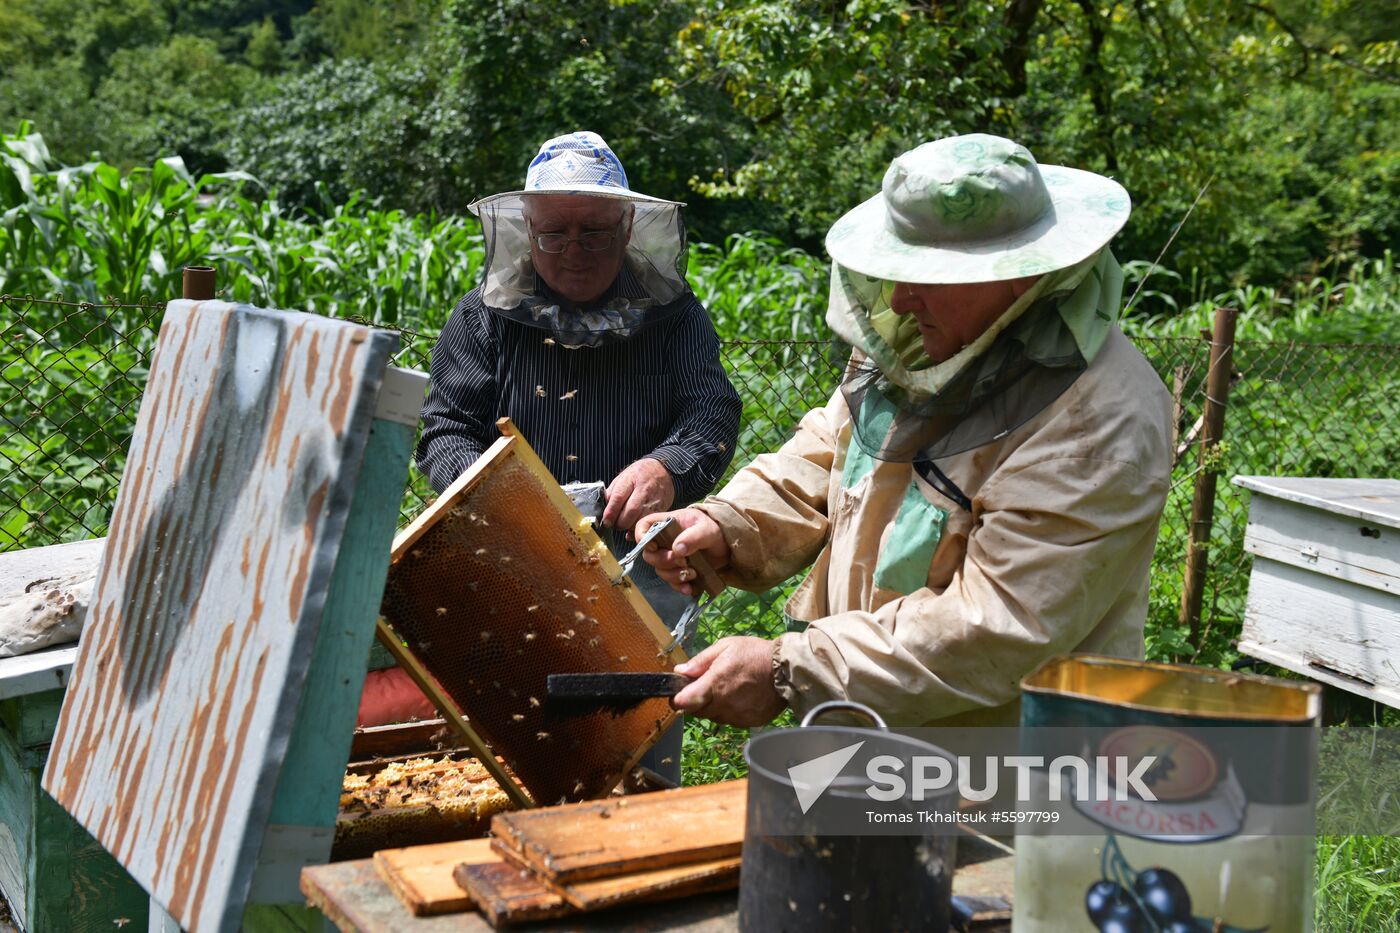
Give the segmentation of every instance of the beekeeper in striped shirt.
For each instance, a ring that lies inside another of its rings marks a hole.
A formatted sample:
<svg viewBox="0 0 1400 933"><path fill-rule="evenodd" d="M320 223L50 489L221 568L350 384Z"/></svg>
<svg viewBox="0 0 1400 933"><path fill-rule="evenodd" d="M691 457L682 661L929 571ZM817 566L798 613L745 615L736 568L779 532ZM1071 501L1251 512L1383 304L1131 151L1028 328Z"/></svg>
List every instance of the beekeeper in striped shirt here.
<svg viewBox="0 0 1400 933"><path fill-rule="evenodd" d="M560 483L606 482L605 537L616 552L642 515L696 502L714 487L733 455L742 404L720 365L718 340L711 320L685 280L686 236L679 203L632 192L619 159L597 133L575 132L546 141L528 167L524 189L490 196L470 205L482 224L486 250L485 280L457 303L434 349L417 464L438 491L445 489L497 439L496 419L509 416ZM688 602L639 562L632 577L668 626L674 623ZM679 734L673 753L663 769L679 775Z"/></svg>

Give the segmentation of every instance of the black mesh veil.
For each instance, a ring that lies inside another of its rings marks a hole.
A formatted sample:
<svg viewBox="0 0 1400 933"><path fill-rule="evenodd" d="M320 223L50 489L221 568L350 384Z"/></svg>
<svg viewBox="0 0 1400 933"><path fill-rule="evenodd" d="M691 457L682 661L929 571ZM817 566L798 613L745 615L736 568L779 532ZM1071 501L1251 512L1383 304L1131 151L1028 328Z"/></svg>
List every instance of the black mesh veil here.
<svg viewBox="0 0 1400 933"><path fill-rule="evenodd" d="M497 314L547 331L563 345L571 347L596 346L630 337L641 328L654 325L685 305L677 300L689 291L686 280L687 238L679 203L621 195L568 192L572 196L603 198L624 205L623 222L628 239L622 271L613 286L598 299L579 307L555 295L537 274L532 261L525 207L528 198L555 195L561 192L511 193L490 197L471 206L481 220L486 252L482 294L485 305Z"/></svg>

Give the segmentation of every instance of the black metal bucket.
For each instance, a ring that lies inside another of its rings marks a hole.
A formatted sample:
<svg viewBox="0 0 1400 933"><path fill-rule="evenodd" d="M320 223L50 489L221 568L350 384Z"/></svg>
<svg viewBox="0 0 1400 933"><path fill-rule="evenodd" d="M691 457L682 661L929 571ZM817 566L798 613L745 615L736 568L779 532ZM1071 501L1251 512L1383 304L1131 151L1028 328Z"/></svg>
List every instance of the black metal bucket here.
<svg viewBox="0 0 1400 933"><path fill-rule="evenodd" d="M827 828L846 825L869 784L859 763L846 767L804 814L789 768L864 741L859 762L868 761L870 754L892 755L904 761L920 756L952 757L935 746L889 731L879 717L861 704L837 701L816 706L802 721L803 728L769 731L752 738L745 750L749 771L746 826L740 884L739 928L750 933L820 933L824 931L948 931L956 838L949 834L937 835L913 825L900 826L897 833L854 835L825 832ZM958 805L956 789L922 801L882 802L882 810L951 811ZM836 709L859 713L876 725L875 729L808 725L818 717Z"/></svg>

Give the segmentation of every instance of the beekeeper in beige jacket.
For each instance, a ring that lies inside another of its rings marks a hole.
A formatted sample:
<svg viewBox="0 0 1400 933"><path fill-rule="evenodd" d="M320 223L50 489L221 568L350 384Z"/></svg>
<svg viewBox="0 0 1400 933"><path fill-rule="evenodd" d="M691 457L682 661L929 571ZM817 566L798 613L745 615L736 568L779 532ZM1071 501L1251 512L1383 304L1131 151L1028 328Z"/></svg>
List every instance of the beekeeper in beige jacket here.
<svg viewBox="0 0 1400 933"><path fill-rule="evenodd" d="M1106 245L1127 219L1130 201L1121 185L1093 173L1037 163L1025 148L998 136L970 135L929 142L893 160L879 194L843 216L826 236L833 267L828 323L855 351L840 388L825 407L809 412L780 451L757 457L716 495L672 515L683 528L672 549L652 549L646 557L681 592L693 589L686 555L701 551L730 585L760 592L811 566L786 608L792 630L776 639L724 637L676 670L697 678L673 702L687 712L738 725L765 724L789 705L800 714L825 699L852 699L876 709L892 725L1016 723L1019 679L1052 655L1075 651L1141 658L1150 564L1170 473L1171 399L1153 369L1116 327L1123 275Z"/></svg>

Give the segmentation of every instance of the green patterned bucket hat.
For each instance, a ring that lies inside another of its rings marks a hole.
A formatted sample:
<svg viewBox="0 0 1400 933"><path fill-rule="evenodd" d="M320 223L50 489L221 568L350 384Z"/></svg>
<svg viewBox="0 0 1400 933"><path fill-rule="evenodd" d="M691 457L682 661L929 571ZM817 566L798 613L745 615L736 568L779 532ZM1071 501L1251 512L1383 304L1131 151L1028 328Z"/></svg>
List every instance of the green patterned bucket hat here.
<svg viewBox="0 0 1400 933"><path fill-rule="evenodd" d="M998 281L1055 271L1075 265L1098 252L1121 228L1130 214L1131 200L1121 184L1094 173L1061 166L1039 165L1026 148L1010 140L984 133L950 137L922 145L894 159L884 178L882 192L848 212L833 225L825 242L835 263L868 276L896 282L955 284Z"/></svg>

